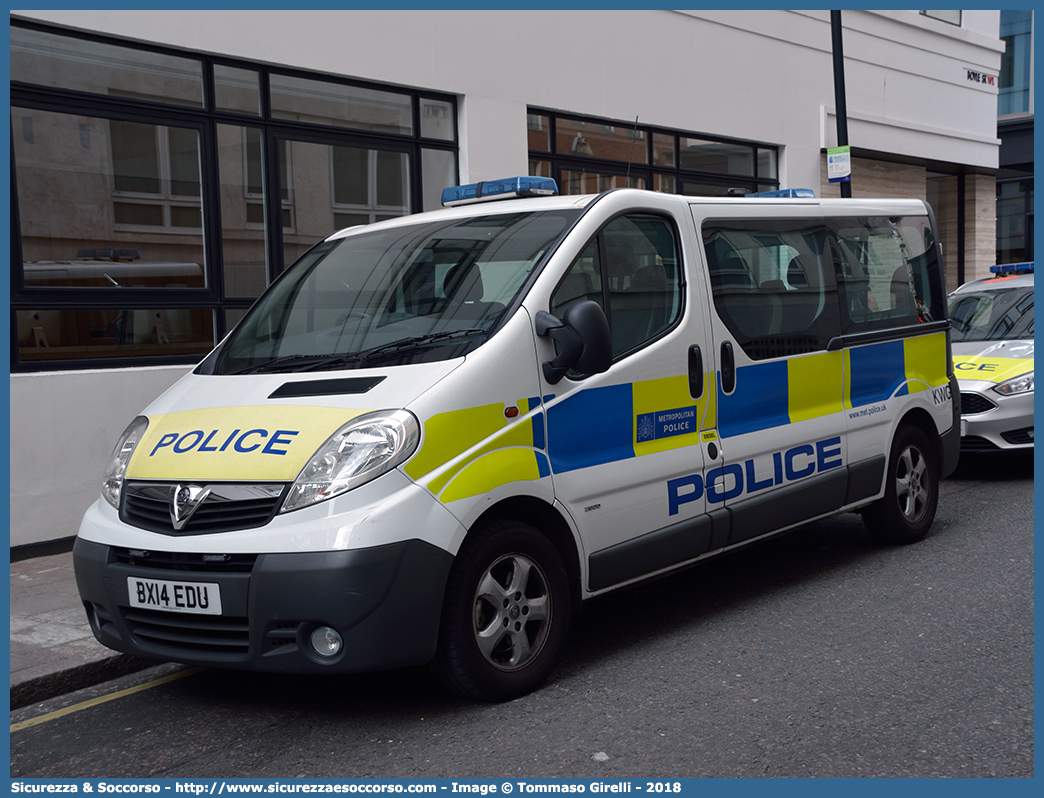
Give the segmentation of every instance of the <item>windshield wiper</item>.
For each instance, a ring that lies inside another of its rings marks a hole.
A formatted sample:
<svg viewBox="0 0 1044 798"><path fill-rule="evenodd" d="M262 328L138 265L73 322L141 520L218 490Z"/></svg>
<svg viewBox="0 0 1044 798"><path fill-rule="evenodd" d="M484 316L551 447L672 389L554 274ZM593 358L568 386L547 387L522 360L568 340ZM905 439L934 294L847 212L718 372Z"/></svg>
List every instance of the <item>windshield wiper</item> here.
<svg viewBox="0 0 1044 798"><path fill-rule="evenodd" d="M479 334L488 334L487 330L479 328L468 328L458 330L437 332L398 340L359 352L335 355L292 355L279 358L234 372L236 374L260 373L282 371L305 372L325 369L348 363L362 362L427 346L452 340L469 338Z"/></svg>
<svg viewBox="0 0 1044 798"><path fill-rule="evenodd" d="M278 358L253 366L232 372L236 375L284 371L305 371L327 363L331 361L343 361L349 358L359 359L354 355L314 355L291 355Z"/></svg>
<svg viewBox="0 0 1044 798"><path fill-rule="evenodd" d="M479 328L468 328L450 331L445 331L407 338L381 345L346 357L356 357L364 361L381 356L422 348L428 345L459 339L469 338L480 334L485 335L489 331Z"/></svg>

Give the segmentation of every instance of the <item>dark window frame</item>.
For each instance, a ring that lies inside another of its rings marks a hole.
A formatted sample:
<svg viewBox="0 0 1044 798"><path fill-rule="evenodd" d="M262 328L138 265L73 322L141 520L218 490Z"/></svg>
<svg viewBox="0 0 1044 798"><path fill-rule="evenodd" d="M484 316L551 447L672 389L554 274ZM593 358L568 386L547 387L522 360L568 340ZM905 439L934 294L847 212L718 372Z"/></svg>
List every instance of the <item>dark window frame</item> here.
<svg viewBox="0 0 1044 798"><path fill-rule="evenodd" d="M377 83L217 55L184 51L159 45L150 45L98 34L75 31L12 18L11 26L69 38L196 60L202 64L203 108L198 108L11 81L9 107L196 129L200 135L201 200L204 215L203 245L208 287L201 289L147 289L41 288L25 287L21 267L10 269L11 372L23 372L199 363L200 357L188 356L96 358L19 362L17 334L17 310L62 310L146 306L174 309L211 309L215 345L232 327L225 314L241 316L255 301L252 297L227 296L224 287L217 125L259 128L262 136L265 222L265 251L269 283L291 264L284 263L280 192L268 187L279 187L278 138L314 140L329 144L406 152L409 164L409 213L423 211L422 150L442 150L451 153L459 179L459 109L456 95ZM270 77L276 74L402 94L410 97L412 134L375 133L339 126L297 122L271 116ZM216 65L254 71L259 75L260 114L216 110L214 72ZM449 104L453 118L453 139L421 136L421 108L425 99ZM12 139L10 176L11 264L22 264L21 219L17 186L17 163Z"/></svg>
<svg viewBox="0 0 1044 798"><path fill-rule="evenodd" d="M758 142L715 136L697 132L563 112L532 106L527 108L527 125L532 117L547 117L549 125L548 136L549 150L529 149L528 154L529 163L540 162L547 164L550 174L562 188L562 172L567 171L583 171L630 179L628 183L643 178L646 188L654 189L656 176L671 178L674 182L674 193L679 193L683 181L696 182L720 187L724 197L729 189L741 188L750 193L779 189L778 146ZM596 126L610 126L631 131L637 130L643 133L645 151L643 160L629 163L590 156L578 157L557 151L557 122L560 118ZM754 170L754 175L727 174L680 168L679 141L686 138L750 148ZM656 135L673 137L672 165L655 165L653 159L654 139ZM759 175L759 155L760 150L776 151L777 175Z"/></svg>

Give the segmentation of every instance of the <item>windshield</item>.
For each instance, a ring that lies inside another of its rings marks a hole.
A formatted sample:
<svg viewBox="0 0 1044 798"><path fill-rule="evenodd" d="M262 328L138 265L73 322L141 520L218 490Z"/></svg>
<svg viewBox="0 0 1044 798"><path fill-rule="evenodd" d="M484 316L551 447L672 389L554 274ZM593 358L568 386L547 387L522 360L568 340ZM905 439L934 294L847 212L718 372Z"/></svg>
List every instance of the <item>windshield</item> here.
<svg viewBox="0 0 1044 798"><path fill-rule="evenodd" d="M580 212L573 210L490 215L364 231L319 244L307 253L261 298L218 353L213 374L323 370L436 361L462 356L483 343L540 261Z"/></svg>
<svg viewBox="0 0 1044 798"><path fill-rule="evenodd" d="M950 317L953 341L998 341L1008 339L1031 338L1033 334L1033 289L1013 289L995 290L972 293L958 293L950 298Z"/></svg>

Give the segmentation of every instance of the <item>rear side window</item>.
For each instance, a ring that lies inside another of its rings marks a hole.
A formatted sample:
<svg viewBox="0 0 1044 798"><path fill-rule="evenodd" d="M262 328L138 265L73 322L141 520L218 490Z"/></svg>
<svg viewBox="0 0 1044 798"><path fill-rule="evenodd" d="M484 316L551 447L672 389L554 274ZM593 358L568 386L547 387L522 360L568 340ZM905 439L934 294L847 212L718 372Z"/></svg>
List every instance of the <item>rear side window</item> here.
<svg viewBox="0 0 1044 798"><path fill-rule="evenodd" d="M666 218L649 214L632 214L612 220L590 241L557 288L551 298L551 313L561 318L569 306L585 299L597 302L606 313L612 334L613 356L618 358L658 338L673 326L681 316L683 284L674 224Z"/></svg>
<svg viewBox="0 0 1044 798"><path fill-rule="evenodd" d="M832 337L904 327L946 319L945 292L929 219L925 217L835 217L824 219L758 219L707 221L702 232L716 312L750 359L761 360L826 350Z"/></svg>
<svg viewBox="0 0 1044 798"><path fill-rule="evenodd" d="M837 294L829 230L822 220L753 220L710 222L702 230L716 311L746 354L754 360L759 360L825 350L830 339L840 334Z"/></svg>
<svg viewBox="0 0 1044 798"><path fill-rule="evenodd" d="M842 326L846 334L892 328L946 319L945 292L928 217L857 217L832 220L834 240L838 249L837 267L842 296Z"/></svg>

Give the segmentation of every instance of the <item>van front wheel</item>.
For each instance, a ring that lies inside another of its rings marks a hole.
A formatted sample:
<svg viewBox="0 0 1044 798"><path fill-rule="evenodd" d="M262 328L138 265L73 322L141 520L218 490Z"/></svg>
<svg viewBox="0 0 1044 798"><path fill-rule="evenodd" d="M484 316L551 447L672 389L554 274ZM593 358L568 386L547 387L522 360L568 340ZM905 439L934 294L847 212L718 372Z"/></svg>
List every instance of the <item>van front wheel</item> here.
<svg viewBox="0 0 1044 798"><path fill-rule="evenodd" d="M871 534L885 542L907 544L923 540L931 526L936 512L939 490L939 474L934 452L926 435L920 428L904 424L897 431L890 451L884 497L863 512L864 522Z"/></svg>
<svg viewBox="0 0 1044 798"><path fill-rule="evenodd" d="M445 598L437 654L432 666L435 674L446 687L465 696L488 701L508 700L531 692L546 678L564 647L570 614L568 580L560 557L554 546L533 527L516 521L498 519L476 530L465 540L451 570Z"/></svg>

